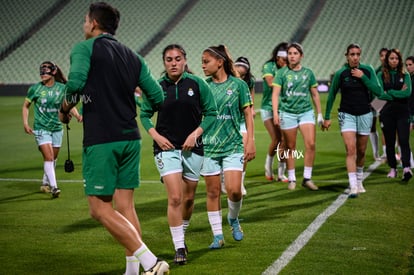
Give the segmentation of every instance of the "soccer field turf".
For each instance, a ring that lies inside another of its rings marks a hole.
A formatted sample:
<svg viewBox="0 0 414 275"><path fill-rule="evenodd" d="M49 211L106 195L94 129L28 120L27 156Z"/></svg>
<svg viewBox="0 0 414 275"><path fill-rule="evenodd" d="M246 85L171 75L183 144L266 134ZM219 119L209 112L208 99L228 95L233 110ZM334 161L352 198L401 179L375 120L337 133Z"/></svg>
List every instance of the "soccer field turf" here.
<svg viewBox="0 0 414 275"><path fill-rule="evenodd" d="M195 210L185 241L189 247L188 264L182 267L172 264L174 253L166 216L167 202L164 187L159 181L159 175L153 162L151 141L147 133L142 130L143 142L141 175L142 183L135 195L136 207L142 226L144 241L156 255L167 260L171 266L171 274L261 274L274 263L286 265L279 274L413 274L414 216L414 179L403 185L399 179L386 179L388 167L383 163L370 173L364 182L367 192L356 199L345 199L340 202L342 194L348 184L345 163L345 150L333 112L333 128L327 132L317 131L317 153L312 177L321 190L314 192L308 191L299 186L293 191L287 190L286 184L266 181L263 166L269 139L258 113L255 120L257 158L248 164L246 182L247 195L244 199L240 219L246 238L240 242L233 241L230 229L223 218L223 229L226 243L222 250L208 250L212 237L205 207L205 183L201 180L197 192ZM60 198L52 200L49 195L40 193L39 188L42 173L42 157L36 146L33 137L24 133L21 116L22 97L2 97L0 103L1 154L0 165L0 225L1 263L0 274L123 274L125 262L122 247L95 221L89 217L87 202L83 192L81 169L81 155L82 125L74 121L70 123L71 157L75 164L75 172L65 173L63 167L67 154L66 139L64 139L56 168L58 182L62 191ZM281 257L289 247L302 247L294 257ZM298 158L296 170L298 182L302 180L303 160ZM366 168L374 162L370 145L368 145ZM227 200L222 196L223 216L227 215ZM329 208L338 204L343 203L329 216ZM255 103L258 112L261 97L257 94ZM298 136L298 150L303 150L303 144ZM322 94L321 98L324 111L326 95Z"/></svg>

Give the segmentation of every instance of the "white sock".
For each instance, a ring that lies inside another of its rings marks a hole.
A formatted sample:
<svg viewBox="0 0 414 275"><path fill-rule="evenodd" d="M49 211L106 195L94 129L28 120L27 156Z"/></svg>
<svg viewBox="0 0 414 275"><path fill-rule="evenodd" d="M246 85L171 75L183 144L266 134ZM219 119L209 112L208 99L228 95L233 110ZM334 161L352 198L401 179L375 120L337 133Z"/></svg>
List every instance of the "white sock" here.
<svg viewBox="0 0 414 275"><path fill-rule="evenodd" d="M45 173L43 174L42 185L49 185L48 179L46 174Z"/></svg>
<svg viewBox="0 0 414 275"><path fill-rule="evenodd" d="M296 169L291 169L289 170L288 171L288 180L291 181L296 181L295 170Z"/></svg>
<svg viewBox="0 0 414 275"><path fill-rule="evenodd" d="M47 175L45 173L43 174L42 185L49 185L49 183ZM54 161L54 168L56 168L57 160L56 158Z"/></svg>
<svg viewBox="0 0 414 275"><path fill-rule="evenodd" d="M357 187L357 173L355 172L350 172L349 174L348 172L349 184L350 188L354 188Z"/></svg>
<svg viewBox="0 0 414 275"><path fill-rule="evenodd" d="M171 227L170 225L170 230L171 234L175 249L176 250L180 248L184 248L185 247L184 242L184 232L183 225L179 225L181 226Z"/></svg>
<svg viewBox="0 0 414 275"><path fill-rule="evenodd" d="M357 167L357 171L356 173L357 177L357 181L361 183L362 183L363 177L363 167Z"/></svg>
<svg viewBox="0 0 414 275"><path fill-rule="evenodd" d="M386 155L386 145L384 145L382 146L383 154L384 155Z"/></svg>
<svg viewBox="0 0 414 275"><path fill-rule="evenodd" d="M234 219L238 218L241 209L242 203L242 198L240 201L236 202L231 201L228 197L227 199L228 207L228 217L232 219Z"/></svg>
<svg viewBox="0 0 414 275"><path fill-rule="evenodd" d="M211 228L214 236L219 235L223 235L222 226L222 211L220 210L218 211L208 211L208 217Z"/></svg>
<svg viewBox="0 0 414 275"><path fill-rule="evenodd" d="M304 177L306 179L311 179L312 173L312 167L306 167L305 165L304 170L303 178Z"/></svg>
<svg viewBox="0 0 414 275"><path fill-rule="evenodd" d="M270 156L269 154L266 155L266 159L265 163L266 167L270 167L271 169L272 170L273 170L273 166L274 156Z"/></svg>
<svg viewBox="0 0 414 275"><path fill-rule="evenodd" d="M44 173L46 174L49 183L52 188L57 188L56 178L55 174L54 163L53 161L44 161Z"/></svg>
<svg viewBox="0 0 414 275"><path fill-rule="evenodd" d="M284 162L279 162L278 165L278 176L279 178L283 178L283 177L285 173L286 167L286 163Z"/></svg>
<svg viewBox="0 0 414 275"><path fill-rule="evenodd" d="M246 173L246 171L243 171L242 175L241 184L241 191L243 196L247 194L246 187L245 189L244 181Z"/></svg>
<svg viewBox="0 0 414 275"><path fill-rule="evenodd" d="M126 270L124 274L125 275L138 275L139 273L139 267L140 263L138 259L134 256L126 256Z"/></svg>
<svg viewBox="0 0 414 275"><path fill-rule="evenodd" d="M410 164L411 168L414 168L414 161L413 154L414 153L410 152Z"/></svg>
<svg viewBox="0 0 414 275"><path fill-rule="evenodd" d="M138 260L141 264L145 272L146 271L147 271L153 267L157 262L157 258L147 247L143 242L140 248L139 248L133 253L134 255Z"/></svg>
<svg viewBox="0 0 414 275"><path fill-rule="evenodd" d="M183 228L184 234L185 234L189 226L190 222L190 220L183 220Z"/></svg>
<svg viewBox="0 0 414 275"><path fill-rule="evenodd" d="M378 147L379 137L377 132L371 132L370 135L370 139L372 147L372 150L375 158L379 156L379 149Z"/></svg>

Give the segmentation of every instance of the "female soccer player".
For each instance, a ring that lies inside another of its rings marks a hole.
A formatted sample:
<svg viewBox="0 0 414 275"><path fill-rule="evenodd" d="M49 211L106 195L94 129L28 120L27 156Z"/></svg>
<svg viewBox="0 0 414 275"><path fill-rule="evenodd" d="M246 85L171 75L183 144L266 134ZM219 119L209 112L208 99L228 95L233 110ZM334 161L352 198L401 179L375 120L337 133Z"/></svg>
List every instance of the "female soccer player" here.
<svg viewBox="0 0 414 275"><path fill-rule="evenodd" d="M242 56L237 58L234 64L236 69L239 74L239 77L245 81L249 88L250 94L252 101L251 109L253 118L255 117L255 112L253 103L255 92L255 79L251 71L251 66L248 58ZM242 134L243 139L243 143L245 146L247 139L247 131L244 116L242 118L240 125L240 130ZM244 162L242 178L242 194L246 196L247 192L244 185L245 173L246 175L247 162ZM224 181L222 181L222 189L225 189L224 185Z"/></svg>
<svg viewBox="0 0 414 275"><path fill-rule="evenodd" d="M266 179L271 181L274 179L273 172L273 166L274 158L277 152L282 152L284 148L280 126L273 123L272 95L273 87L273 80L278 70L287 65L287 50L288 42L281 42L273 49L271 58L265 62L262 69L263 87L263 94L261 108L261 118L268 133L271 139L265 161L265 175ZM288 182L286 175L285 177L286 163L286 159L281 157L281 153L278 156L278 170L277 181Z"/></svg>
<svg viewBox="0 0 414 275"><path fill-rule="evenodd" d="M376 96L381 96L381 90L374 70L372 66L360 63L361 47L357 44L350 44L345 53L347 63L335 73L329 91L325 114L324 129L328 129L331 124L330 115L335 98L339 88L341 91L341 100L339 108L338 118L342 136L346 150L346 163L348 174L350 191L349 196L353 198L366 191L363 185L363 171L365 159L365 154L372 124L373 116L370 104L374 94Z"/></svg>
<svg viewBox="0 0 414 275"><path fill-rule="evenodd" d="M218 115L214 125L204 134L203 138L205 157L201 173L205 179L207 191L207 208L209 221L213 232L214 238L210 248L215 249L221 248L224 244L224 240L222 228L222 214L220 202L220 174L223 170L229 211L227 217L228 222L232 228L233 238L237 241L243 240L243 233L238 218L242 204L241 181L244 161L252 160L255 156L256 151L254 141L253 119L251 108L252 102L247 84L238 77L233 61L224 45L209 47L202 52L202 68L217 104ZM247 131L247 140L243 149L242 136L240 132L240 121L243 113L245 118Z"/></svg>
<svg viewBox="0 0 414 275"><path fill-rule="evenodd" d="M51 61L46 61L41 63L40 68L40 75L41 81L33 85L29 88L28 93L23 104L22 111L23 124L26 134L33 134L40 151L42 154L44 162L44 169L43 182L40 188L42 192L47 193L51 192L53 198L58 198L61 191L58 187L56 180L55 169L56 162L62 141L63 133L62 125L59 119L59 109L62 102L66 82L66 78L59 67ZM29 125L29 109L32 103L34 103L34 122L32 129ZM80 115L76 112L76 116Z"/></svg>
<svg viewBox="0 0 414 275"><path fill-rule="evenodd" d="M195 191L199 180L201 166L203 161L203 150L202 135L215 121L217 114L216 105L209 87L204 80L190 73L187 64L186 52L182 46L175 44L170 44L163 50L163 59L165 74L159 81L164 92L164 101L158 112L156 126L154 127L151 121L154 111L148 104L143 103L140 116L143 125L154 141L154 147L155 163L165 186L168 196L168 220L175 249L175 257L174 262L178 264L185 264L187 260L187 255L184 235L193 211Z"/></svg>
<svg viewBox="0 0 414 275"><path fill-rule="evenodd" d="M380 118L382 130L384 134L386 145L387 160L390 170L387 176L391 178L397 177L397 164L395 154L395 149L396 133L398 138L398 143L401 149L401 159L403 167L403 175L402 180L406 182L412 177L412 172L410 166L410 146L409 142L410 128L410 121L409 100L411 93L411 81L409 73L405 72L402 56L398 49L392 49L387 52L382 71L377 74L380 81L381 86L385 93L384 98L387 102L380 112Z"/></svg>
<svg viewBox="0 0 414 275"><path fill-rule="evenodd" d="M304 55L302 46L297 43L292 43L287 47L288 65L278 71L273 84L274 84L272 98L274 124L280 126L284 138L287 157L288 181L289 179L288 190L296 189L295 159L303 154L297 153L296 146L297 130L299 129L303 137L305 146L304 159L304 169L302 186L312 190L318 190L318 187L311 181L312 172L315 156L315 140L316 136L315 129L315 120L314 111L311 104L311 98L318 114L318 124L322 123L322 118L320 102L316 79L312 71L308 68L302 66L301 61Z"/></svg>

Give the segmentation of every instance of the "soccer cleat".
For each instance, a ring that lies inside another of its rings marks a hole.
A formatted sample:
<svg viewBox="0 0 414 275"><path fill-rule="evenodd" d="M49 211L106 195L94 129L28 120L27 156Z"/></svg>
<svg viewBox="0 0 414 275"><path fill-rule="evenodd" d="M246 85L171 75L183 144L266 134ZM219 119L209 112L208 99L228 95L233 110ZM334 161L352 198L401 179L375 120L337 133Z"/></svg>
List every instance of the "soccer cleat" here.
<svg viewBox="0 0 414 275"><path fill-rule="evenodd" d="M349 196L347 197L351 198L355 198L358 197L358 188L356 187L351 187L349 192Z"/></svg>
<svg viewBox="0 0 414 275"><path fill-rule="evenodd" d="M388 178L396 178L397 176L397 170L395 168L391 168L389 173L387 175Z"/></svg>
<svg viewBox="0 0 414 275"><path fill-rule="evenodd" d="M243 238L243 232L239 222L238 218L234 219L227 217L229 225L231 226L232 234L233 237L235 241L241 241Z"/></svg>
<svg viewBox="0 0 414 275"><path fill-rule="evenodd" d="M366 190L363 185L362 182L358 182L357 185L357 189L358 191L356 192L361 193L365 193L366 191Z"/></svg>
<svg viewBox="0 0 414 275"><path fill-rule="evenodd" d="M403 174L402 181L407 182L411 179L413 175L411 169L408 167L407 167L403 169Z"/></svg>
<svg viewBox="0 0 414 275"><path fill-rule="evenodd" d="M53 188L51 192L52 194L52 198L58 198L60 194L61 190L60 189L55 187L56 188Z"/></svg>
<svg viewBox="0 0 414 275"><path fill-rule="evenodd" d="M175 254L174 263L181 265L182 265L186 264L187 260L187 253L186 248L178 248Z"/></svg>
<svg viewBox="0 0 414 275"><path fill-rule="evenodd" d="M282 177L278 177L277 181L280 182L284 182L285 183L289 182L288 178L284 175L280 176Z"/></svg>
<svg viewBox="0 0 414 275"><path fill-rule="evenodd" d="M296 181L289 181L288 185L288 189L290 190L294 190L296 187Z"/></svg>
<svg viewBox="0 0 414 275"><path fill-rule="evenodd" d="M313 182L311 179L303 179L302 184L303 187L308 189L314 191L318 190L318 188Z"/></svg>
<svg viewBox="0 0 414 275"><path fill-rule="evenodd" d="M224 238L222 234L218 235L215 235L213 241L210 245L209 248L212 249L219 249L223 247L224 245Z"/></svg>
<svg viewBox="0 0 414 275"><path fill-rule="evenodd" d="M51 191L50 187L48 186L50 185L41 185L40 187L40 191L43 193L50 193Z"/></svg>
<svg viewBox="0 0 414 275"><path fill-rule="evenodd" d="M169 267L168 263L162 260L159 259L158 258L156 263L150 270L142 272L142 275L158 275L169 274Z"/></svg>

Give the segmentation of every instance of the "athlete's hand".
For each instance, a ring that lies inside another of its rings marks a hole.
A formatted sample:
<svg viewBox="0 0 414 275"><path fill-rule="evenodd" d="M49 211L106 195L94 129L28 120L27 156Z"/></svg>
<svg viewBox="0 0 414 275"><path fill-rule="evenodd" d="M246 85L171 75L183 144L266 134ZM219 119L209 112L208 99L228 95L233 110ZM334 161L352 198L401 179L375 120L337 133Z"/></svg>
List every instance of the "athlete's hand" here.
<svg viewBox="0 0 414 275"><path fill-rule="evenodd" d="M357 68L353 68L351 71L351 75L354 77L360 78L364 75L363 71Z"/></svg>
<svg viewBox="0 0 414 275"><path fill-rule="evenodd" d="M73 116L69 113L63 113L59 111L59 118L62 123L67 124L69 123L72 117Z"/></svg>
<svg viewBox="0 0 414 275"><path fill-rule="evenodd" d="M273 121L274 125L278 126L280 125L280 121L279 116L277 112L275 113L274 111L273 116Z"/></svg>
<svg viewBox="0 0 414 275"><path fill-rule="evenodd" d="M160 148L164 151L166 151L171 150L175 148L174 146L168 139L161 135L158 135L157 138L154 139Z"/></svg>
<svg viewBox="0 0 414 275"><path fill-rule="evenodd" d="M24 131L28 134L33 134L33 130L32 129L28 124L24 124Z"/></svg>
<svg viewBox="0 0 414 275"><path fill-rule="evenodd" d="M190 134L186 139L183 145L182 146L182 150L185 151L191 151L195 146L197 142L197 138L195 138L193 134Z"/></svg>
<svg viewBox="0 0 414 275"><path fill-rule="evenodd" d="M330 126L331 126L331 120L324 120L322 127L322 130L325 131L325 130L328 131Z"/></svg>
<svg viewBox="0 0 414 275"><path fill-rule="evenodd" d="M256 154L256 150L255 145L253 140L248 140L245 147L244 154L244 161L250 161L254 159Z"/></svg>

